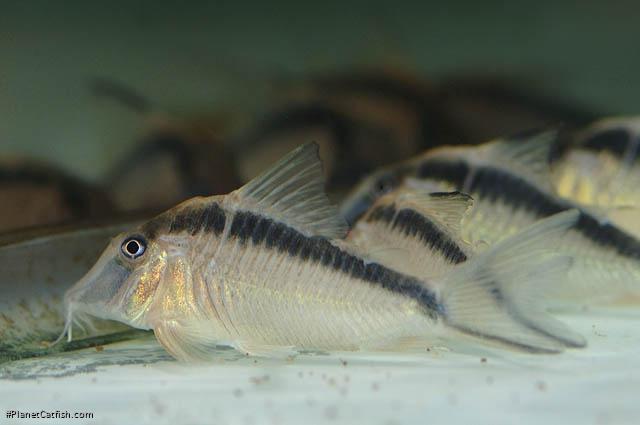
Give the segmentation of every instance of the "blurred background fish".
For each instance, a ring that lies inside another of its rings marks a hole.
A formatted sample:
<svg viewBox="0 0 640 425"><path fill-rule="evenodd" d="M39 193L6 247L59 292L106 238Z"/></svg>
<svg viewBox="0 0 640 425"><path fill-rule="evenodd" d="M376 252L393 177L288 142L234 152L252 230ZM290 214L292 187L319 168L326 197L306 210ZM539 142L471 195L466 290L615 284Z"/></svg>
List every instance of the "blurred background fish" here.
<svg viewBox="0 0 640 425"><path fill-rule="evenodd" d="M443 191L460 191L474 198L474 206L462 226L462 237L473 244L493 244L543 218L571 209L580 209L580 218L558 247L550 247L572 256L575 262L566 279L556 285L553 296L563 300L558 305L576 302L580 305L595 305L623 300L637 299L640 294L640 240L592 210L557 195L552 184L548 161L557 139L557 131L537 132L533 131L475 146L449 146L430 150L403 163L380 170L362 181L344 202L343 213L353 224L382 196L378 188L380 179L390 175L398 176L389 190L405 188L426 192Z"/></svg>
<svg viewBox="0 0 640 425"><path fill-rule="evenodd" d="M558 145L551 158L552 176L557 193L561 196L592 208L605 217L635 235L640 235L640 164L638 160L640 152L640 119L636 117L617 117L600 120L584 128L565 133L564 137L559 140Z"/></svg>
<svg viewBox="0 0 640 425"><path fill-rule="evenodd" d="M0 233L8 231L42 225L51 225L107 217L116 210L107 193L98 185L88 183L53 165L30 159L15 159L4 158L0 163Z"/></svg>
<svg viewBox="0 0 640 425"><path fill-rule="evenodd" d="M92 81L91 88L96 97L111 99L140 116L142 133L138 141L132 141L132 148L113 164L104 179L104 183L112 200L121 211L151 210L168 207L194 196L228 192L239 183L233 154L223 142L222 124L216 116L198 117L171 116L168 112L160 110L146 97L120 82L103 78L97 78Z"/></svg>
<svg viewBox="0 0 640 425"><path fill-rule="evenodd" d="M95 255L106 243L109 235L86 239L82 232L93 233L112 220L123 222L148 217L193 196L226 193L248 181L287 151L312 140L320 145L331 198L341 201L365 175L376 174L367 182L366 200L352 218L360 217L374 201L397 186L412 165L408 159L439 146L472 145L527 129L564 126L568 147L552 158L555 188L565 198L631 232L635 220L635 119L590 123L602 117L637 113L635 85L640 63L635 56L635 5L596 5L578 10L572 5L541 3L522 11L499 2L451 4L446 14L430 3L393 7L383 3L326 5L287 4L275 15L258 6L200 3L177 9L175 5L145 2L121 8L73 2L64 10L50 3L32 7L21 4L6 5L0 18L3 34L0 50L4 59L0 113L0 240L41 241L48 249L7 257L27 270L34 256L42 257L41 271L56 277L65 255L56 239L47 239L54 224L66 242ZM24 282L15 304L31 298L52 302L48 325L60 323L58 298L48 296L37 276ZM3 277L1 299L12 284L12 277ZM71 277L61 273L56 285L71 285ZM11 321L16 311L4 305L0 309Z"/></svg>
<svg viewBox="0 0 640 425"><path fill-rule="evenodd" d="M457 192L428 193L401 187L380 197L355 224L349 233L347 240L354 244L371 257L391 267L416 276L438 276L449 270L454 266L465 261L473 254L474 248L469 241L465 241L461 234L462 222L467 216L474 203L470 196Z"/></svg>

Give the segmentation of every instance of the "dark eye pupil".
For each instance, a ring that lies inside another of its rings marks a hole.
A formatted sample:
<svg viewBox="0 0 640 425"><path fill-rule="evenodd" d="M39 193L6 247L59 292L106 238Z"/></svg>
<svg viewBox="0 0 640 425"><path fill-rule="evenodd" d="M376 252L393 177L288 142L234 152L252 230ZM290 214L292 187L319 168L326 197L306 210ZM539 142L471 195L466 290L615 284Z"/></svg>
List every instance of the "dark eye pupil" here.
<svg viewBox="0 0 640 425"><path fill-rule="evenodd" d="M145 252L146 246L145 240L133 237L132 238L125 240L122 245L121 249L123 254L128 257L132 259L138 258Z"/></svg>
<svg viewBox="0 0 640 425"><path fill-rule="evenodd" d="M131 255L136 255L138 252L140 248L140 246L138 242L133 240L131 241L130 241L126 244L126 248L127 252Z"/></svg>
<svg viewBox="0 0 640 425"><path fill-rule="evenodd" d="M388 180L390 179L386 179L378 182L377 186L377 190L379 194L383 194L391 190L391 189L393 185L391 181Z"/></svg>

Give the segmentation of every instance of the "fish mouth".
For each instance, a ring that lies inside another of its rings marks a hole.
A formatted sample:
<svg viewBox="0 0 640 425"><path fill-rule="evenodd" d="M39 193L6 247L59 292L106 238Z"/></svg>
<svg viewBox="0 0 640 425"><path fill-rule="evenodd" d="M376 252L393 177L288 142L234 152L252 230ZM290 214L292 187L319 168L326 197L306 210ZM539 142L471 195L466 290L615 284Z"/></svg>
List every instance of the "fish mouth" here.
<svg viewBox="0 0 640 425"><path fill-rule="evenodd" d="M74 324L86 332L87 330L91 331L95 329L92 323L92 318L122 321L119 307L122 302L122 288L124 283L128 278L131 272L110 255L105 253L88 272L69 289L64 295L65 325L62 333L54 343L60 342L66 334L68 343L73 339L72 332Z"/></svg>
<svg viewBox="0 0 640 425"><path fill-rule="evenodd" d="M65 303L65 309L66 313L65 318L65 324L63 330L56 340L51 345L55 345L61 342L66 336L67 342L71 342L73 339L73 326L75 325L81 328L82 332L87 332L87 328L93 329L93 326L90 321L90 316L85 313L73 309L73 304L69 304Z"/></svg>
<svg viewBox="0 0 640 425"><path fill-rule="evenodd" d="M86 281L90 273L87 273L69 289L68 289L64 295L64 319L65 317L64 327L61 333L56 340L51 343L52 347L63 341L66 335L67 342L71 342L73 337L72 334L74 324L76 324L82 328L82 324L80 323L80 316L84 316L79 311L75 311L74 307L80 298L80 294L82 293L82 289L86 287Z"/></svg>

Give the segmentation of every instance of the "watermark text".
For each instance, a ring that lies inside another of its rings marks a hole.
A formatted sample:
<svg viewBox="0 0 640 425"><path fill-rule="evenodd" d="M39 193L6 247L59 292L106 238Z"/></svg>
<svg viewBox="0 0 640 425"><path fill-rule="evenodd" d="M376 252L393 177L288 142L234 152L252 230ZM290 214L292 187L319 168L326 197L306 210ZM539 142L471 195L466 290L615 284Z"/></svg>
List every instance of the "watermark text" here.
<svg viewBox="0 0 640 425"><path fill-rule="evenodd" d="M73 412L65 410L53 410L55 411L43 410L23 411L17 410L6 410L6 419L93 419L95 415L91 412Z"/></svg>

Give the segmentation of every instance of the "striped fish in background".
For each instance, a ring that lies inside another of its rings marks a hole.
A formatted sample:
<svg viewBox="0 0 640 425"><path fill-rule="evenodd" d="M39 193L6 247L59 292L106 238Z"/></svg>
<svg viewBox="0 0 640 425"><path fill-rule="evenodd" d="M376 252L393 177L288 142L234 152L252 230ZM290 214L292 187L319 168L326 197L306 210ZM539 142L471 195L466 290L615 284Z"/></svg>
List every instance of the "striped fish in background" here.
<svg viewBox="0 0 640 425"><path fill-rule="evenodd" d="M640 241L591 210L557 195L549 177L548 158L556 136L556 132L534 132L473 147L445 147L432 150L403 163L381 169L363 181L343 204L342 213L350 222L354 222L384 193L397 187L406 186L427 192L438 191L458 191L469 194L474 200L474 206L462 227L462 237L477 246L490 245L518 232L539 220L575 208L581 209L578 221L563 240L559 249L576 260L569 273L568 278L555 288L552 297L562 305L567 302L583 304L597 304L634 298L640 293Z"/></svg>
<svg viewBox="0 0 640 425"><path fill-rule="evenodd" d="M443 275L457 265L468 260L474 254L474 247L461 237L462 222L469 213L474 203L470 196L457 192L427 193L400 188L380 197L367 212L353 227L346 238L370 256L388 266L416 276L438 277Z"/></svg>
<svg viewBox="0 0 640 425"><path fill-rule="evenodd" d="M557 193L561 196L589 207L624 229L636 235L640 234L640 117L619 117L600 120L579 131L569 132L561 139L558 147L553 153L551 159L552 179Z"/></svg>

